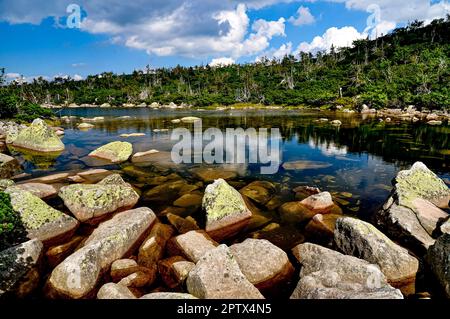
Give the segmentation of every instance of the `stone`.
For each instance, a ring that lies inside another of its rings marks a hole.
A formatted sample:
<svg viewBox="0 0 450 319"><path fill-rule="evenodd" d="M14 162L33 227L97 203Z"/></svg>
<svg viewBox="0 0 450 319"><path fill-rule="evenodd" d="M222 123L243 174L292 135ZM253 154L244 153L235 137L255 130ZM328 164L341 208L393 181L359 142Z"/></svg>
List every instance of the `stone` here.
<svg viewBox="0 0 450 319"><path fill-rule="evenodd" d="M334 235L334 240L339 250L348 255L351 255L377 265L386 277L386 278L391 285L398 288L404 287L409 289L413 288L416 280L416 275L419 267L419 263L417 259L409 254L407 250L396 244L372 225L366 222L350 217L344 217L337 220Z"/></svg>
<svg viewBox="0 0 450 319"><path fill-rule="evenodd" d="M156 269L157 269L156 265L152 268L154 269L149 269L144 267L140 267L138 271L131 274L124 278L120 280L118 284L121 285L128 287L135 288L140 288L151 285L154 281L156 278Z"/></svg>
<svg viewBox="0 0 450 319"><path fill-rule="evenodd" d="M57 135L43 120L38 118L34 120L30 126L20 131L19 133L12 143L14 147L17 147L36 151L41 152L60 152L65 149L64 145L60 139Z"/></svg>
<svg viewBox="0 0 450 319"><path fill-rule="evenodd" d="M143 296L140 299L188 299L199 299L189 294L185 293L165 292L156 292L154 293L150 293Z"/></svg>
<svg viewBox="0 0 450 319"><path fill-rule="evenodd" d="M90 153L88 156L103 159L109 161L113 163L119 163L126 162L130 157L133 151L132 143L125 142L115 141L117 142L112 142L108 144L104 145Z"/></svg>
<svg viewBox="0 0 450 319"><path fill-rule="evenodd" d="M181 119L175 119L171 120L171 123L176 124L181 123Z"/></svg>
<svg viewBox="0 0 450 319"><path fill-rule="evenodd" d="M219 179L206 187L202 203L202 207L206 213L206 231L214 240L218 241L235 236L244 228L248 225L252 214L246 205L240 193L232 187L223 179Z"/></svg>
<svg viewBox="0 0 450 319"><path fill-rule="evenodd" d="M315 213L320 213L324 214L325 213L330 212L334 205L331 194L328 192L323 192L318 194L312 195L301 201L300 203L308 209Z"/></svg>
<svg viewBox="0 0 450 319"><path fill-rule="evenodd" d="M172 237L175 231L174 231L173 227L157 222L153 227L149 235L142 244L139 249L138 256L138 264L149 268L153 267L160 260L164 254L166 245L168 240Z"/></svg>
<svg viewBox="0 0 450 319"><path fill-rule="evenodd" d="M131 133L129 134L122 134L119 136L125 138L134 137L142 137L147 135L144 133Z"/></svg>
<svg viewBox="0 0 450 319"><path fill-rule="evenodd" d="M122 279L138 271L139 271L139 267L136 261L132 259L120 259L115 261L111 264L111 268L110 273L113 282L118 282Z"/></svg>
<svg viewBox="0 0 450 319"><path fill-rule="evenodd" d="M426 256L426 260L437 280L442 287L447 297L450 298L450 234L447 233L440 236L436 241L429 249Z"/></svg>
<svg viewBox="0 0 450 319"><path fill-rule="evenodd" d="M450 198L450 191L447 185L421 162L417 162L408 170L400 171L397 175L393 182L394 188L391 195L384 204L382 208L375 214L375 219L379 227L392 238L413 249L419 254L423 254L434 243L432 227L438 223L445 213L437 210L432 205L441 208L447 208Z"/></svg>
<svg viewBox="0 0 450 319"><path fill-rule="evenodd" d="M384 275L377 266L366 261L352 256L348 256L324 247L310 243L305 243L292 248L292 252L301 265L300 278L298 284L291 296L291 299L403 299L401 292L388 284Z"/></svg>
<svg viewBox="0 0 450 319"><path fill-rule="evenodd" d="M277 286L288 281L294 273L294 269L288 258L287 254L282 250L268 241L260 239L247 239L241 243L230 246L230 251L236 260L242 272L249 281L261 291L272 289Z"/></svg>
<svg viewBox="0 0 450 319"><path fill-rule="evenodd" d="M153 155L159 153L159 151L155 149L153 149L148 151L142 152L138 152L133 155L131 160L133 164L134 163L145 162L155 157L151 155Z"/></svg>
<svg viewBox="0 0 450 319"><path fill-rule="evenodd" d="M331 125L336 126L341 126L342 124L343 123L339 120L334 120L330 122Z"/></svg>
<svg viewBox="0 0 450 319"><path fill-rule="evenodd" d="M167 248L170 255L177 255L182 256L191 261L197 263L200 258L208 251L215 248L218 244L208 236L208 234L203 231L198 230L198 231L193 230L186 233L172 238L169 242Z"/></svg>
<svg viewBox="0 0 450 319"><path fill-rule="evenodd" d="M56 196L58 193L57 189L53 186L48 184L40 183L26 183L24 184L18 184L14 187L16 187L25 191L27 191L40 198L41 199L47 199Z"/></svg>
<svg viewBox="0 0 450 319"><path fill-rule="evenodd" d="M200 229L195 219L190 216L184 218L170 213L166 215L166 216L168 220L171 224L177 231L178 233L183 234L193 230L197 230Z"/></svg>
<svg viewBox="0 0 450 319"><path fill-rule="evenodd" d="M16 185L15 184L15 182L13 180L5 179L0 179L0 191L5 191L8 187Z"/></svg>
<svg viewBox="0 0 450 319"><path fill-rule="evenodd" d="M97 294L97 299L105 299L109 300L116 299L136 299L136 298L132 292L125 286L113 283L107 283L100 288Z"/></svg>
<svg viewBox="0 0 450 319"><path fill-rule="evenodd" d="M28 182L41 183L48 184L52 184L66 181L70 175L69 173L58 173L56 174L52 174L36 178L26 181Z"/></svg>
<svg viewBox="0 0 450 319"><path fill-rule="evenodd" d="M342 217L342 215L336 214L326 214L324 215L320 214L316 214L310 221L305 228L305 232L310 236L315 237L323 237L332 238L334 237L334 233L336 222L338 218Z"/></svg>
<svg viewBox="0 0 450 319"><path fill-rule="evenodd" d="M186 123L194 123L198 121L201 121L201 118L190 116L186 117L181 118L181 122Z"/></svg>
<svg viewBox="0 0 450 319"><path fill-rule="evenodd" d="M198 194L193 193L189 193L183 195L172 203L175 206L187 208L188 207L196 207L196 206L200 207L202 204L202 196Z"/></svg>
<svg viewBox="0 0 450 319"><path fill-rule="evenodd" d="M20 165L17 159L14 158L10 156L0 153L0 178L2 179L6 179L10 178L16 174L20 169Z"/></svg>
<svg viewBox="0 0 450 319"><path fill-rule="evenodd" d="M239 192L244 195L256 202L256 203L264 205L273 197L276 191L276 187L271 182L265 181L255 181L242 188Z"/></svg>
<svg viewBox="0 0 450 319"><path fill-rule="evenodd" d="M203 255L194 268L190 271L186 282L187 286L188 292L198 298L205 299L262 299L264 298L255 286L251 284L241 271L237 262L230 250L226 245L221 245L216 248L210 250Z"/></svg>
<svg viewBox="0 0 450 319"><path fill-rule="evenodd" d="M110 175L114 174L113 172L105 169L93 169L78 173L77 176L81 177L83 180L89 183L96 183L100 181Z"/></svg>
<svg viewBox="0 0 450 319"><path fill-rule="evenodd" d="M283 163L282 167L286 170L303 170L318 169L322 169L327 168L332 166L332 164L330 163L315 161L306 161L300 160L302 161L295 161L287 162Z"/></svg>
<svg viewBox="0 0 450 319"><path fill-rule="evenodd" d="M450 234L450 219L447 220L447 221L443 223L440 227L441 233L445 233Z"/></svg>
<svg viewBox="0 0 450 319"><path fill-rule="evenodd" d="M288 202L283 204L283 205L279 207L279 213L282 220L289 223L300 223L308 220L314 217L316 213L310 210L305 206L299 202Z"/></svg>
<svg viewBox="0 0 450 319"><path fill-rule="evenodd" d="M32 292L39 285L39 274L38 270L42 260L43 250L43 246L42 242L36 239L33 239L0 252L0 298L7 296L24 297ZM36 279L35 273L38 275Z"/></svg>
<svg viewBox="0 0 450 319"><path fill-rule="evenodd" d="M231 180L236 178L238 174L234 171L230 170L226 170L208 167L201 167L199 168L195 168L190 170L191 173L197 178L201 180L206 183L210 183L213 182L218 179Z"/></svg>
<svg viewBox="0 0 450 319"><path fill-rule="evenodd" d="M108 176L96 184L75 184L63 187L59 190L59 197L63 200L65 205L74 215L79 221L84 222L101 217L119 210L123 210L130 209L135 206L139 199L139 195L128 183L124 182L120 175L114 174Z"/></svg>
<svg viewBox="0 0 450 319"><path fill-rule="evenodd" d="M144 193L144 200L148 201L163 202L169 202L179 198L180 195L184 194L185 191L195 189L190 187L193 185L189 185L185 180L176 180L174 181L170 181L152 188L148 191Z"/></svg>
<svg viewBox="0 0 450 319"><path fill-rule="evenodd" d="M429 125L436 126L438 125L442 125L443 122L439 120L431 120L426 123Z"/></svg>
<svg viewBox="0 0 450 319"><path fill-rule="evenodd" d="M60 263L74 251L80 244L85 237L79 236L75 236L67 242L62 244L50 247L46 252L46 258L48 265L52 268L56 267Z"/></svg>
<svg viewBox="0 0 450 319"><path fill-rule="evenodd" d="M166 286L172 289L182 286L187 278L190 271L195 267L194 263L187 260L180 256L172 256L172 257L162 260L158 262L158 271L160 275Z"/></svg>
<svg viewBox="0 0 450 319"><path fill-rule="evenodd" d="M72 217L61 212L51 207L38 197L27 191L21 189L16 186L8 187L5 192L9 194L11 199L11 203L14 211L18 213L30 239L38 239L46 245L57 243L71 237L79 225L78 221Z"/></svg>
<svg viewBox="0 0 450 319"><path fill-rule="evenodd" d="M63 297L77 299L89 296L94 290L98 282L103 274L110 269L111 264L115 261L122 258L128 253L132 251L155 222L156 217L152 210L148 208L140 208L116 214L113 218L100 224L92 233L84 243L84 245L74 253L68 257L53 270L48 280L47 285L48 296L54 298Z"/></svg>
<svg viewBox="0 0 450 319"><path fill-rule="evenodd" d="M77 127L78 129L83 130L87 130L92 128L96 126L90 123L80 123Z"/></svg>

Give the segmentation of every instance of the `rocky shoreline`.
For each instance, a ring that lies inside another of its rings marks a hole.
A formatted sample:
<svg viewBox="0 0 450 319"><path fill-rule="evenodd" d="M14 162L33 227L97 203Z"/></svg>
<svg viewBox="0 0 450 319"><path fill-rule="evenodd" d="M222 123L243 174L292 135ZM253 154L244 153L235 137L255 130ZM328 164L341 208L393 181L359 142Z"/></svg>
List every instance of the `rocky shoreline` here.
<svg viewBox="0 0 450 319"><path fill-rule="evenodd" d="M415 284L426 271L440 286L441 294L450 299L450 233L448 208L450 197L449 187L422 163L417 162L408 170L397 172L390 197L370 222L344 215L333 194L313 187L301 186L289 191L296 201L283 201L279 184L266 181L255 181L243 184L235 181L236 174L232 171L197 168L191 171L195 179L174 173L149 176L137 169L127 173L140 176L141 184L130 183L123 171L101 169L53 174L16 183L11 178L20 172L20 165L13 156L0 154L0 190L9 196L9 206L19 217L28 239L0 252L0 298L141 299L257 299L279 297L298 299L383 299L430 298L429 294ZM3 144L40 152L62 152L65 147L58 136L64 133L62 128L49 126L38 118L28 127L8 123L0 127ZM153 150L134 154L132 143L111 142L90 153L89 157L117 164L131 162L142 166L163 162L167 154ZM304 228L305 236L296 235L290 238L287 247L278 243L281 236L288 236L283 225L272 220L264 211L271 211L290 225Z"/></svg>

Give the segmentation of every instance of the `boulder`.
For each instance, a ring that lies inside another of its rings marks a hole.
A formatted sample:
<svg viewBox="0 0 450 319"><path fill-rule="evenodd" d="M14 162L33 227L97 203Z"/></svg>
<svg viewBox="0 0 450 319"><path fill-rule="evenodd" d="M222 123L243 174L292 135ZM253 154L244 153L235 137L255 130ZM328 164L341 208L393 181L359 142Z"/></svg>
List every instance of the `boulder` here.
<svg viewBox="0 0 450 319"><path fill-rule="evenodd" d="M0 252L0 299L4 296L13 296L21 298L24 297L33 291L39 285L39 269L43 253L43 246L42 242L36 239L31 240Z"/></svg>
<svg viewBox="0 0 450 319"><path fill-rule="evenodd" d="M300 223L308 220L314 217L316 213L310 210L305 206L299 202L288 202L280 206L278 210L282 220L289 223Z"/></svg>
<svg viewBox="0 0 450 319"><path fill-rule="evenodd" d="M320 214L316 214L310 221L305 228L305 231L308 236L326 238L334 238L334 232L337 219L342 217L342 215L336 214L326 214L324 215Z"/></svg>
<svg viewBox="0 0 450 319"><path fill-rule="evenodd" d="M175 206L187 208L190 207L200 207L202 204L202 195L193 193L189 193L183 195L172 203Z"/></svg>
<svg viewBox="0 0 450 319"><path fill-rule="evenodd" d="M9 187L15 185L15 182L13 180L5 179L0 179L0 191L4 191Z"/></svg>
<svg viewBox="0 0 450 319"><path fill-rule="evenodd" d="M300 161L295 161L287 162L283 163L282 167L286 170L305 170L318 169L322 169L327 168L332 166L332 164L330 163L315 161L308 161L298 160Z"/></svg>
<svg viewBox="0 0 450 319"><path fill-rule="evenodd" d="M318 213L322 213L322 214L330 212L333 207L334 204L330 193L328 192L321 192L321 193L313 195L310 196L300 202L300 204L301 204L316 214Z"/></svg>
<svg viewBox="0 0 450 319"><path fill-rule="evenodd" d="M206 183L210 183L213 182L218 179L228 180L235 179L238 175L235 171L231 170L227 170L209 167L198 167L200 168L195 168L189 171L196 177Z"/></svg>
<svg viewBox="0 0 450 319"><path fill-rule="evenodd" d="M97 299L105 299L109 300L114 299L136 299L136 298L130 290L125 286L119 284L111 283L107 283L100 288L97 294Z"/></svg>
<svg viewBox="0 0 450 319"><path fill-rule="evenodd" d="M203 231L197 231L193 230L181 235L172 238L169 242L167 248L170 255L176 255L182 256L191 261L196 263L204 254L210 250L215 248L218 244L213 240Z"/></svg>
<svg viewBox="0 0 450 319"><path fill-rule="evenodd" d="M65 147L61 140L58 136L43 120L38 118L34 120L30 126L20 131L16 138L14 140L12 144L13 146L40 152L59 152L63 151Z"/></svg>
<svg viewBox="0 0 450 319"><path fill-rule="evenodd" d="M76 299L86 297L94 290L99 280L104 273L109 270L112 263L117 260L122 258L132 251L151 227L157 218L151 209L147 208L139 208L116 214L113 218L100 224L84 243L84 245L74 253L68 257L53 270L47 283L47 291L48 296L53 298L62 297L72 298Z"/></svg>
<svg viewBox="0 0 450 319"><path fill-rule="evenodd" d="M130 157L133 151L132 143L116 141L102 146L89 154L88 156L103 159L109 161L113 163L119 163L126 162Z"/></svg>
<svg viewBox="0 0 450 319"><path fill-rule="evenodd" d="M27 191L40 198L41 199L47 199L56 196L58 193L57 189L53 186L48 184L40 183L36 183L30 182L32 183L18 184L14 187L16 187L25 191Z"/></svg>
<svg viewBox="0 0 450 319"><path fill-rule="evenodd" d="M427 253L427 261L431 269L438 281L442 287L447 297L450 298L450 234L442 234L430 248Z"/></svg>
<svg viewBox="0 0 450 319"><path fill-rule="evenodd" d="M138 264L147 267L153 267L161 259L164 254L165 249L167 242L174 234L174 230L171 226L163 224L158 222L153 227L149 235L142 244L139 249L138 256Z"/></svg>
<svg viewBox="0 0 450 319"><path fill-rule="evenodd" d="M165 292L157 292L153 293L150 293L143 296L139 299L198 299L195 297L190 294L185 293Z"/></svg>
<svg viewBox="0 0 450 319"><path fill-rule="evenodd" d="M187 260L180 256L172 256L172 257L162 260L158 262L158 271L160 275L166 286L172 289L183 285L190 271L195 267L194 263Z"/></svg>
<svg viewBox="0 0 450 319"><path fill-rule="evenodd" d="M237 262L230 250L226 245L221 245L216 248L210 250L203 255L197 263L195 267L190 271L187 280L187 286L188 292L198 298L205 299L262 299L263 297L256 287L250 283L241 271Z"/></svg>
<svg viewBox="0 0 450 319"><path fill-rule="evenodd" d="M14 158L10 156L0 153L0 178L2 179L6 179L10 178L16 174L16 172L20 170L20 165L17 159Z"/></svg>
<svg viewBox="0 0 450 319"><path fill-rule="evenodd" d="M138 271L139 271L139 266L135 260L131 259L120 259L115 261L111 264L111 268L110 273L111 277L114 282L118 282L124 278Z"/></svg>
<svg viewBox="0 0 450 319"><path fill-rule="evenodd" d="M79 124L78 124L77 128L81 130L87 130L92 128L96 126L90 123L81 123Z"/></svg>
<svg viewBox="0 0 450 319"><path fill-rule="evenodd" d="M118 210L125 210L134 207L139 200L139 196L129 183L124 182L120 175L114 173L96 184L75 184L62 187L59 193L59 197L63 200L65 205L74 215L79 221L84 222L97 219Z"/></svg>
<svg viewBox="0 0 450 319"><path fill-rule="evenodd" d="M276 187L271 182L265 181L255 181L242 188L240 191L241 194L246 196L256 202L256 203L264 205L273 197L276 192Z"/></svg>
<svg viewBox="0 0 450 319"><path fill-rule="evenodd" d="M79 236L75 236L67 242L62 244L50 247L46 252L46 258L48 265L52 268L56 267L60 263L74 251L86 237Z"/></svg>
<svg viewBox="0 0 450 319"><path fill-rule="evenodd" d="M282 250L268 241L259 239L246 239L244 242L232 245L229 250L236 260L242 272L250 282L254 285L261 291L272 289L277 286L288 281L292 276L294 269L288 258L287 254Z"/></svg>
<svg viewBox="0 0 450 319"><path fill-rule="evenodd" d="M109 176L110 175L114 174L113 172L105 169L92 169L90 170L84 171L77 174L77 176L81 177L84 180L89 183L96 183Z"/></svg>
<svg viewBox="0 0 450 319"><path fill-rule="evenodd" d="M163 184L157 186L144 193L144 200L148 201L163 202L173 201L183 194L191 191L197 188L193 185L189 185L185 180L177 180L175 181L170 181Z"/></svg>
<svg viewBox="0 0 450 319"><path fill-rule="evenodd" d="M138 152L133 155L131 160L133 164L134 163L146 162L151 160L157 156L152 156L155 154L159 153L159 151L154 149L151 150L143 152Z"/></svg>
<svg viewBox="0 0 450 319"><path fill-rule="evenodd" d="M200 228L194 218L190 216L188 216L185 218L169 213L166 216L171 225L176 229L178 233L183 234L193 230L199 230Z"/></svg>
<svg viewBox="0 0 450 319"><path fill-rule="evenodd" d="M398 288L404 287L403 292L414 290L414 284L416 279L416 275L419 267L419 263L417 259L409 254L407 250L396 244L372 225L366 222L354 218L346 217L337 219L334 235L334 239L337 246L343 253L365 260L373 264L378 265L390 284Z"/></svg>
<svg viewBox="0 0 450 319"><path fill-rule="evenodd" d="M214 239L218 241L235 236L241 230L247 226L251 218L252 214L246 205L240 193L232 187L223 179L219 179L206 187L203 199L202 206L206 214L206 232Z"/></svg>
<svg viewBox="0 0 450 319"><path fill-rule="evenodd" d="M401 292L388 284L384 275L377 266L352 256L348 256L324 247L310 243L305 243L294 247L292 251L294 255L302 266L300 273L300 279L294 291L291 296L291 299L403 299Z"/></svg>
<svg viewBox="0 0 450 319"><path fill-rule="evenodd" d="M417 162L408 170L400 171L397 175L393 182L394 188L391 195L380 210L376 213L375 218L377 223L389 236L414 249L421 254L425 252L434 242L432 228L435 228L444 214L431 206L434 205L441 208L447 207L450 197L450 191L446 184L421 162Z"/></svg>
<svg viewBox="0 0 450 319"><path fill-rule="evenodd" d="M128 276L122 279L117 283L121 285L132 288L140 288L151 285L154 281L155 281L156 277L157 268L156 265L151 269L143 267L139 267L138 271L128 275Z"/></svg>
<svg viewBox="0 0 450 319"><path fill-rule="evenodd" d="M15 186L11 186L4 191L9 194L11 199L11 204L14 210L18 213L30 239L38 239L46 245L57 243L71 237L79 225L78 221L72 217L61 212L51 207L38 197Z"/></svg>
<svg viewBox="0 0 450 319"><path fill-rule="evenodd" d="M69 173L58 173L56 174L52 174L35 178L27 181L28 182L38 183L51 184L62 182L66 181L70 175Z"/></svg>
<svg viewBox="0 0 450 319"><path fill-rule="evenodd" d="M186 123L194 123L198 121L201 121L201 118L190 116L186 117L181 118L181 122Z"/></svg>

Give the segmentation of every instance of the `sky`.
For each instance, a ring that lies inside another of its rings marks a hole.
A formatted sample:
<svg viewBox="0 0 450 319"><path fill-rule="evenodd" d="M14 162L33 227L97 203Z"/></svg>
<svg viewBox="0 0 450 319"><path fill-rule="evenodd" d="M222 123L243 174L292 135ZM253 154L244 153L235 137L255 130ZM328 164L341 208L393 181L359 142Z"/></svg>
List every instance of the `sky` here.
<svg viewBox="0 0 450 319"><path fill-rule="evenodd" d="M89 75L105 72L126 73L144 69L147 64L153 67L164 67L202 65L218 66L233 63L245 63L259 61L262 57L281 58L287 54L298 55L300 51L309 52L328 51L332 45L336 47L350 46L353 41L360 38L374 38L417 19L427 22L450 15L450 0L220 0L136 0L132 1L114 0L0 0L0 68L6 68L6 77L10 81L20 77L28 81L40 76L50 80L56 77L70 77L79 81Z"/></svg>

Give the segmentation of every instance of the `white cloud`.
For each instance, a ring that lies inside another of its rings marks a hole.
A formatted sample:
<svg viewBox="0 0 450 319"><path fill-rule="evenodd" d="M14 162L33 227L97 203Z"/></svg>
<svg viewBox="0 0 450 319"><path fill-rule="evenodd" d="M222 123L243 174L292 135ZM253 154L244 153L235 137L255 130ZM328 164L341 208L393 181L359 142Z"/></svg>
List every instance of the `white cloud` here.
<svg viewBox="0 0 450 319"><path fill-rule="evenodd" d="M5 76L6 79L16 79L21 77L22 76L18 73L6 73Z"/></svg>
<svg viewBox="0 0 450 319"><path fill-rule="evenodd" d="M361 39L367 37L367 35L358 32L355 28L350 26L339 28L334 27L330 28L321 36L316 36L310 43L306 42L302 42L298 47L296 51L297 55L300 51L307 52L315 53L319 51L329 51L332 46L336 48L346 47L350 47L354 40Z"/></svg>
<svg viewBox="0 0 450 319"><path fill-rule="evenodd" d="M76 81L80 81L84 79L83 76L76 74L73 76L73 79Z"/></svg>
<svg viewBox="0 0 450 319"><path fill-rule="evenodd" d="M255 62L261 62L263 58L271 59L275 59L279 60L284 58L286 56L291 54L293 45L292 42L287 42L289 43L283 44L278 48L271 48L273 49L267 51L260 55L255 59Z"/></svg>
<svg viewBox="0 0 450 319"><path fill-rule="evenodd" d="M231 58L223 57L219 58L212 59L212 61L208 64L212 67L217 67L226 66L230 65L235 64L235 60Z"/></svg>
<svg viewBox="0 0 450 319"><path fill-rule="evenodd" d="M315 18L311 13L309 8L302 6L298 8L297 13L298 16L296 17L293 16L289 18L289 22L296 26L312 24L315 22Z"/></svg>
<svg viewBox="0 0 450 319"><path fill-rule="evenodd" d="M82 62L78 63L73 63L71 66L75 68L83 67L86 66L86 63Z"/></svg>

